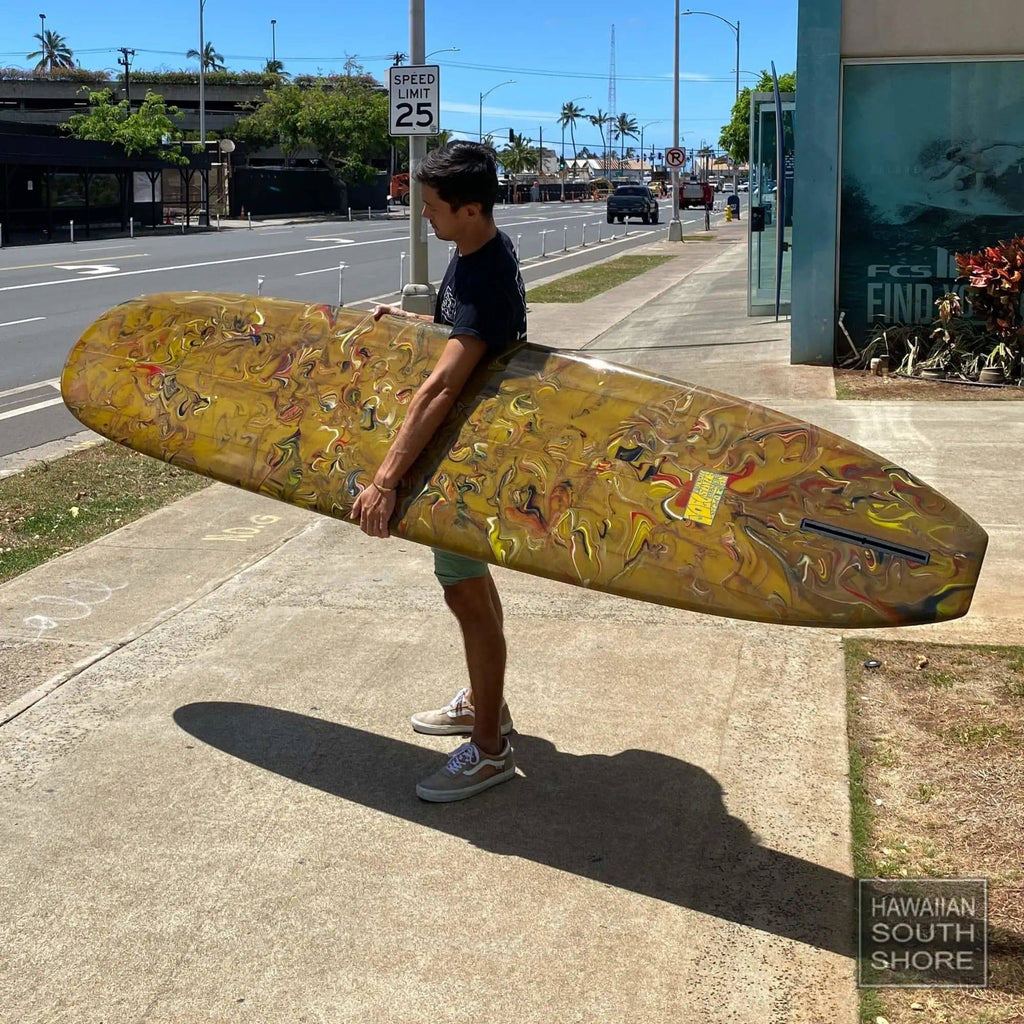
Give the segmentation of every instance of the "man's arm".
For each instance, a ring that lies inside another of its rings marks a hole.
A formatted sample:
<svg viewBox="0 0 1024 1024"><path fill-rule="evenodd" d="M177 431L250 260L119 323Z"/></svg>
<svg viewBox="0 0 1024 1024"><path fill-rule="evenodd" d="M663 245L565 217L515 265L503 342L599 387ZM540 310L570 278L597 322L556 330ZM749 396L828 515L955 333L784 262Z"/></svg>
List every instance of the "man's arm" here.
<svg viewBox="0 0 1024 1024"><path fill-rule="evenodd" d="M449 339L442 354L430 375L417 391L395 440L370 485L359 494L351 514L353 520L358 519L362 530L371 536L388 537L387 525L395 505L395 488L429 442L449 412L473 371L486 353L486 345L480 339L467 335L460 335Z"/></svg>
<svg viewBox="0 0 1024 1024"><path fill-rule="evenodd" d="M404 310L401 306L380 305L376 305L372 312L374 320L378 320L384 315L390 315L398 317L434 323L434 319L432 315L428 314L418 314Z"/></svg>

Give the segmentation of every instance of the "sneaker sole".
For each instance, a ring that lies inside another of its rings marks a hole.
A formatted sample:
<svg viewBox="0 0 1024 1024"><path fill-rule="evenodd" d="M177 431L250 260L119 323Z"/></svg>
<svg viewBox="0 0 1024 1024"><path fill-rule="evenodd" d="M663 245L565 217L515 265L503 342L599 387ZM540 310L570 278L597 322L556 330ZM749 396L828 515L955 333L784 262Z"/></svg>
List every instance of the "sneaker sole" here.
<svg viewBox="0 0 1024 1024"><path fill-rule="evenodd" d="M515 775L515 767L513 764L510 768L476 785L457 790L431 790L424 788L420 783L416 787L416 795L422 800L429 802L454 802L467 799L494 786L512 779Z"/></svg>
<svg viewBox="0 0 1024 1024"><path fill-rule="evenodd" d="M419 722L416 718L412 716L411 723L414 731L422 734L433 735L472 735L472 726L448 725L434 725ZM514 724L510 721L501 727L501 736L507 736L512 730Z"/></svg>

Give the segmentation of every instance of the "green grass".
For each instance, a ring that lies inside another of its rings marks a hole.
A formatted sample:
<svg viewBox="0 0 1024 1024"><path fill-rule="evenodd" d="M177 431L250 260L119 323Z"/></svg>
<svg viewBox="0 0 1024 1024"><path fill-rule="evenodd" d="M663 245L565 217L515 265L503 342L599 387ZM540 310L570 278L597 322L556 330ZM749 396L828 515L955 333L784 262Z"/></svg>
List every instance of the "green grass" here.
<svg viewBox="0 0 1024 1024"><path fill-rule="evenodd" d="M208 486L209 480L108 442L40 464L0 481L0 584L58 556L90 542L177 499Z"/></svg>
<svg viewBox="0 0 1024 1024"><path fill-rule="evenodd" d="M628 255L584 270L530 290L527 294L527 303L543 303L547 302L574 303L582 302L650 270L656 268L677 257L669 256Z"/></svg>
<svg viewBox="0 0 1024 1024"><path fill-rule="evenodd" d="M986 745L996 740L1013 741L1016 737L1014 730L1006 725L970 724L958 724L945 730L943 734L947 740L962 746Z"/></svg>

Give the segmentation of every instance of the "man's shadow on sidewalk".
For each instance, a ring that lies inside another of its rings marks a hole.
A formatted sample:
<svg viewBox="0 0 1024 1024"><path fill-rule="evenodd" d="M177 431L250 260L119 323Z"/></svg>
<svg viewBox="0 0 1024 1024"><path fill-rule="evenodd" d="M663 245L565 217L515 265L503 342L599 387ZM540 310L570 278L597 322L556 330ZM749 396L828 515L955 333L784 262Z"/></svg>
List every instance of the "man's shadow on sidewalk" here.
<svg viewBox="0 0 1024 1024"><path fill-rule="evenodd" d="M760 845L743 822L726 813L721 786L704 770L658 753L632 749L612 756L567 754L538 737L516 734L513 739L524 776L462 804L426 804L415 797L414 783L443 764L446 756L421 747L324 720L262 706L208 701L178 708L173 718L181 728L203 742L264 769L343 798L457 836L493 853L529 859L558 869L850 957L854 956L854 884L849 876Z"/></svg>

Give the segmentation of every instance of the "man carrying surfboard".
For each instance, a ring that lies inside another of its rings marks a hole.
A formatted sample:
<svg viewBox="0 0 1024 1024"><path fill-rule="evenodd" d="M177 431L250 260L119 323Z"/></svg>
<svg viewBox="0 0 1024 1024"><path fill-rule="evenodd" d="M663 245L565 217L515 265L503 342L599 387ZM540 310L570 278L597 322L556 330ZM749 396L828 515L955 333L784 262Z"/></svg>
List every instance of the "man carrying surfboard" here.
<svg viewBox="0 0 1024 1024"><path fill-rule="evenodd" d="M527 339L525 291L512 241L494 224L493 207L499 192L496 161L492 149L477 143L457 142L432 151L419 166L415 176L422 186L423 212L439 239L454 242L456 250L440 285L434 316L414 314L392 306L376 306L373 317L391 315L446 324L451 330L445 350L414 398L395 440L372 481L358 496L351 516L369 536L386 537L396 501L395 490L449 412L474 369L485 357L489 360ZM412 716L415 731L436 735L467 735L471 738L455 750L444 767L416 786L417 796L434 803L461 800L514 777L513 747L507 737L513 725L503 694L506 653L501 602L486 563L434 549L435 573L462 631L470 686L460 690L446 707Z"/></svg>

